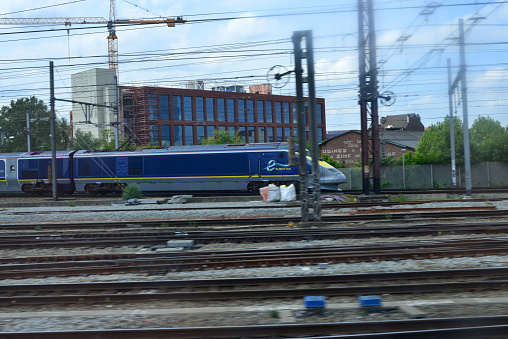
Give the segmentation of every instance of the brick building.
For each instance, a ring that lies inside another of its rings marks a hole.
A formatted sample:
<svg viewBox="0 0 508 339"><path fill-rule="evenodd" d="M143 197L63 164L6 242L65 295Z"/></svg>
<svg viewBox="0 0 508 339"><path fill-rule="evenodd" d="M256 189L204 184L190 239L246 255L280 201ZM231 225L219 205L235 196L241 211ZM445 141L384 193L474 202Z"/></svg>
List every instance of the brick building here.
<svg viewBox="0 0 508 339"><path fill-rule="evenodd" d="M347 166L352 167L361 162L361 131L357 130L344 131L330 132L327 139L320 143L321 149L321 154L325 154L339 162L344 162ZM401 157L403 153L414 152L419 140L424 132L412 131L392 131L380 130L380 151L382 157Z"/></svg>
<svg viewBox="0 0 508 339"><path fill-rule="evenodd" d="M288 136L297 136L296 105L296 97L270 94L271 90L265 86L254 87L247 93L243 91L243 87L235 85L234 92L229 92L229 88L215 88L215 90L151 87L120 87L120 94L125 132L133 137L138 145L144 145L152 143L165 147L175 145L186 145L199 144L202 139L212 136L214 129L226 129L233 135L237 131L246 143L286 141ZM317 124L319 141L324 140L326 135L325 102L323 98L317 98ZM306 126L309 121L309 114L307 109L306 120Z"/></svg>

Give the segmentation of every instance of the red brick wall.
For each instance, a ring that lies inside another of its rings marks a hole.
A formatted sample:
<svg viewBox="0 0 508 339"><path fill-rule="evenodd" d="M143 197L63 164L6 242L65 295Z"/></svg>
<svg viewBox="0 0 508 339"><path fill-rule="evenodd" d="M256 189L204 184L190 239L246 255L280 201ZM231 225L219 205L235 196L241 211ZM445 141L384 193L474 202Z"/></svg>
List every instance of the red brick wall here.
<svg viewBox="0 0 508 339"><path fill-rule="evenodd" d="M329 156L335 160L339 162L344 162L350 167L354 167L356 163L361 163L361 137L360 133L353 132L349 132L334 138L321 147L321 153Z"/></svg>

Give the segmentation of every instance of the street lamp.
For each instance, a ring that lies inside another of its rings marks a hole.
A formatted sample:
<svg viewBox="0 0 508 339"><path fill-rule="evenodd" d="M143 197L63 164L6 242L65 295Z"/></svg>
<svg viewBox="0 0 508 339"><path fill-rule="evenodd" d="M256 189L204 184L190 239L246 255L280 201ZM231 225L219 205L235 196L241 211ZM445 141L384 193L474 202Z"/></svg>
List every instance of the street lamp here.
<svg viewBox="0 0 508 339"><path fill-rule="evenodd" d="M404 156L406 149L404 148L401 149L402 155L402 172L403 182L403 186L404 190L406 188L405 167L405 158Z"/></svg>

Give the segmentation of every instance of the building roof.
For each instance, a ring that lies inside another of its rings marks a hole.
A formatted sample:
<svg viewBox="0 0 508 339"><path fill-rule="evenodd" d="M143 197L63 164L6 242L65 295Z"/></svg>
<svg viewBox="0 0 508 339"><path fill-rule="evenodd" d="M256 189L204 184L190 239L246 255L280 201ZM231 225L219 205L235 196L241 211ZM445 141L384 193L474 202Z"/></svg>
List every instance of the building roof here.
<svg viewBox="0 0 508 339"><path fill-rule="evenodd" d="M397 145L401 147L405 147L415 149L421 136L423 135L424 131L417 131L395 130L392 131L380 130L380 136L381 142L386 142L391 143ZM330 131L326 134L328 138L320 143L320 145L325 145L329 141L333 139L341 136L350 132L355 133L362 133L358 130L347 130L345 131Z"/></svg>
<svg viewBox="0 0 508 339"><path fill-rule="evenodd" d="M414 113L408 114L392 115L388 115L385 117L381 117L380 121L380 125L382 130L402 130L419 131L423 131L424 127L422 123L419 115Z"/></svg>

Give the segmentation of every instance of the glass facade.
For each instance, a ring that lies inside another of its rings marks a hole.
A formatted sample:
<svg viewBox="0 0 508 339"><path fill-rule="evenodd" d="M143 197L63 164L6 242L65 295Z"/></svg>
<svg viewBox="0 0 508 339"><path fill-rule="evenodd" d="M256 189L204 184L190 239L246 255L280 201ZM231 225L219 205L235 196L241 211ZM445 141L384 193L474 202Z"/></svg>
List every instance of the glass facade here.
<svg viewBox="0 0 508 339"><path fill-rule="evenodd" d="M235 120L235 100L233 99L227 99L227 113L228 119L226 119L230 122L234 122Z"/></svg>
<svg viewBox="0 0 508 339"><path fill-rule="evenodd" d="M168 147L171 145L170 132L170 126L168 125L162 125L161 128L161 146L164 147Z"/></svg>
<svg viewBox="0 0 508 339"><path fill-rule="evenodd" d="M238 111L238 122L244 122L246 121L245 117L246 109L245 104L245 100L239 100L237 101Z"/></svg>
<svg viewBox="0 0 508 339"><path fill-rule="evenodd" d="M185 126L185 145L193 145L193 126Z"/></svg>
<svg viewBox="0 0 508 339"><path fill-rule="evenodd" d="M176 145L178 146L183 144L182 126L177 126L179 125L175 126L174 127L174 145Z"/></svg>
<svg viewBox="0 0 508 339"><path fill-rule="evenodd" d="M276 122L278 123L282 123L282 103L280 102L276 102L275 108Z"/></svg>
<svg viewBox="0 0 508 339"><path fill-rule="evenodd" d="M169 96L167 95L161 95L160 98L160 119L163 120L170 120L169 115Z"/></svg>
<svg viewBox="0 0 508 339"><path fill-rule="evenodd" d="M201 144L201 140L205 139L205 126L196 126L196 135L198 143L199 144Z"/></svg>
<svg viewBox="0 0 508 339"><path fill-rule="evenodd" d="M214 117L215 105L214 98L206 98L206 121L214 121Z"/></svg>
<svg viewBox="0 0 508 339"><path fill-rule="evenodd" d="M205 121L204 106L204 98L202 97L197 97L195 98L196 116L196 121Z"/></svg>
<svg viewBox="0 0 508 339"><path fill-rule="evenodd" d="M185 120L188 121L192 121L193 119L193 110L192 97L186 96L184 98L184 112Z"/></svg>
<svg viewBox="0 0 508 339"><path fill-rule="evenodd" d="M225 100L220 98L218 99L217 100L217 120L220 121L226 121Z"/></svg>
<svg viewBox="0 0 508 339"><path fill-rule="evenodd" d="M269 123L273 122L273 103L270 101L266 101L266 122Z"/></svg>
<svg viewBox="0 0 508 339"><path fill-rule="evenodd" d="M173 96L173 120L178 120L176 121L182 120L182 97L180 96Z"/></svg>
<svg viewBox="0 0 508 339"><path fill-rule="evenodd" d="M139 130L138 138L141 143L156 143L163 147L174 145L185 145L200 144L203 139L212 136L215 129L225 129L232 135L238 134L244 142L252 143L259 142L284 142L291 135L297 136L296 98L272 95L241 93L229 93L213 91L172 89L163 89L155 94L152 88L151 92L143 92L146 100L141 97L136 97L136 91L128 92L131 98L123 94L124 112L124 123L131 123L135 133ZM316 118L319 142L324 139L325 127L324 102L321 98L316 104ZM309 119L309 111L306 107L305 119ZM130 102L131 108L125 109L126 102ZM136 117L139 111L143 116Z"/></svg>
<svg viewBox="0 0 508 339"><path fill-rule="evenodd" d="M248 122L255 122L254 102L253 100L247 100L247 114Z"/></svg>

